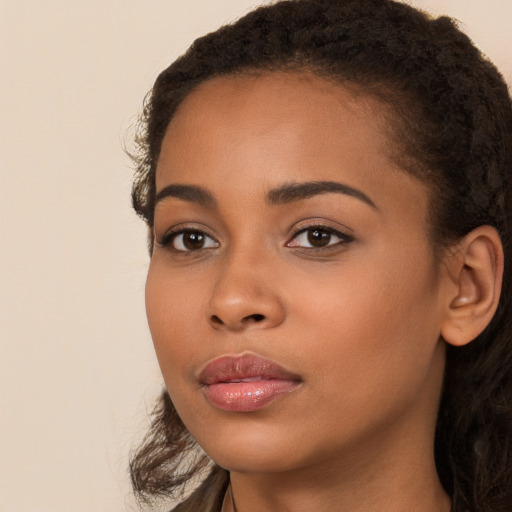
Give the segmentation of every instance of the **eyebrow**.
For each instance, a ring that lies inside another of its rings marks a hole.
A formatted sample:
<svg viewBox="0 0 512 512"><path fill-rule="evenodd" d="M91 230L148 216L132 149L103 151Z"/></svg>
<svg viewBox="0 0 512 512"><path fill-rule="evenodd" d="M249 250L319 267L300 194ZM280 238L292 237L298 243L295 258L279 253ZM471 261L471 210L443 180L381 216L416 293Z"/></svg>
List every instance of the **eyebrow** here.
<svg viewBox="0 0 512 512"><path fill-rule="evenodd" d="M217 206L217 202L212 194L204 188L199 186L191 185L172 184L163 188L157 195L155 201L155 206L165 198L172 197L199 204L209 208L214 208Z"/></svg>
<svg viewBox="0 0 512 512"><path fill-rule="evenodd" d="M357 189L341 183L332 181L315 181L311 182L286 184L268 192L267 197L267 202L272 205L276 205L285 204L310 198L319 195L329 193L338 193L347 195L359 199L378 211L378 209L374 202L365 194L361 191Z"/></svg>
<svg viewBox="0 0 512 512"><path fill-rule="evenodd" d="M378 209L374 202L365 194L361 191L357 189L341 183L332 181L310 181L312 182L294 183L288 183L273 189L268 192L266 196L267 203L271 205L281 205L303 200L319 195L330 193L337 193L347 195L359 199L378 211ZM157 195L155 201L155 205L166 198L172 197L195 203L210 208L217 208L217 202L213 194L203 187L195 185L172 184L163 188Z"/></svg>

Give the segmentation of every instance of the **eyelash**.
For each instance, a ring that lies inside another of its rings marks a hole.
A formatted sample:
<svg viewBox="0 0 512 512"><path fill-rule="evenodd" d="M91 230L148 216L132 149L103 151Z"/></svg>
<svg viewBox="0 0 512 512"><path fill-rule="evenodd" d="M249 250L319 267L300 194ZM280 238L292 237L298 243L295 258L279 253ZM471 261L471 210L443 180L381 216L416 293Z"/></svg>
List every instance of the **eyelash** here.
<svg viewBox="0 0 512 512"><path fill-rule="evenodd" d="M331 227L320 224L315 224L295 230L290 239L286 244L286 247L295 248L310 251L322 251L331 250L354 241L354 238L347 234ZM176 230L172 230L164 234L157 244L163 247L168 247L176 241L180 235L191 234L196 234L214 243L206 247L200 247L196 249L192 249L169 247L173 252L180 253L196 253L203 250L219 247L219 242L202 230L190 228L181 228ZM298 245L293 245L292 242L297 240L300 236L315 231L326 234L330 237L334 236L340 240L332 244L330 238L327 245L316 247L312 245L308 247ZM184 246L183 239L180 244Z"/></svg>

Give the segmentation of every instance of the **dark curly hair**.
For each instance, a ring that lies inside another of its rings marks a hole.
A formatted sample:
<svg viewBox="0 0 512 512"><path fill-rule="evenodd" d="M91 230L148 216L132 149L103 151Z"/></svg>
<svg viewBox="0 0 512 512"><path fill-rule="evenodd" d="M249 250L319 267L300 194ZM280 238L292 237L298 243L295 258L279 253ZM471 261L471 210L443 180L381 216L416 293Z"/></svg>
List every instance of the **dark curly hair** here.
<svg viewBox="0 0 512 512"><path fill-rule="evenodd" d="M507 87L500 73L474 46L449 17L434 18L407 5L389 0L284 0L256 9L236 22L196 40L188 51L160 74L145 104L138 139L137 167L132 196L135 210L152 228L155 196L155 171L164 133L178 106L198 85L219 75L281 71L303 71L362 90L388 105L395 116L390 126L402 167L430 185L432 193L431 230L434 248L442 248L481 225L492 225L500 234L505 254L504 286L497 313L485 331L471 343L459 349L448 345L444 387L438 418L435 442L436 465L442 484L453 500L453 512L492 512L512 510L512 323L511 301L512 253L511 240L512 106ZM142 500L174 494L198 474L211 469L209 478L223 479L222 471L201 452L179 418L166 391L153 416L152 427L142 446L132 457L131 466L133 487Z"/></svg>

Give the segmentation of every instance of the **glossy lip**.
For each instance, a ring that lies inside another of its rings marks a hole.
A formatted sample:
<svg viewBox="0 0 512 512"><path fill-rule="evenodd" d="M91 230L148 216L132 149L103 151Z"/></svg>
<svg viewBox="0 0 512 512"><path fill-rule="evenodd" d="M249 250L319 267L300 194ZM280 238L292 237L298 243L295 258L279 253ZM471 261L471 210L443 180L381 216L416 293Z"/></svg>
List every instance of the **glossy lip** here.
<svg viewBox="0 0 512 512"><path fill-rule="evenodd" d="M292 373L270 360L253 355L247 355L223 356L212 361L203 369L198 378L205 397L212 405L222 410L237 412L249 412L257 410L265 406L284 394L290 393L298 388L302 381L299 375Z"/></svg>

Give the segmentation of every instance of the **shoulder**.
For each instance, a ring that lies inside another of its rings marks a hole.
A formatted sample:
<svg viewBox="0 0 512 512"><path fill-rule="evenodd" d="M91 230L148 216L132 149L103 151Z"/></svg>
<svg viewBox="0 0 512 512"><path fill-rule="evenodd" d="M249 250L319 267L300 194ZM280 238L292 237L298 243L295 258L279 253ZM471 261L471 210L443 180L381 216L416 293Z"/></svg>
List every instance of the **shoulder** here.
<svg viewBox="0 0 512 512"><path fill-rule="evenodd" d="M225 493L229 483L229 472L217 466L212 469L208 476L192 494L184 501L171 510L171 512L220 512Z"/></svg>

